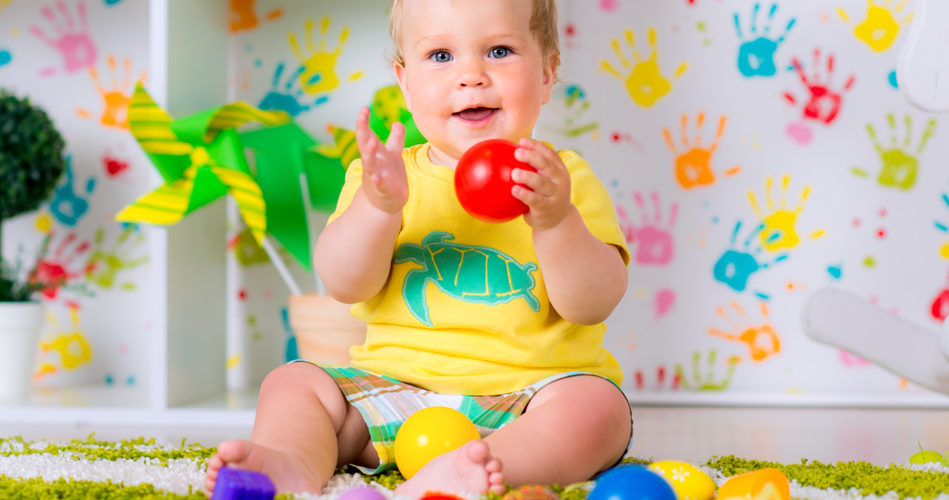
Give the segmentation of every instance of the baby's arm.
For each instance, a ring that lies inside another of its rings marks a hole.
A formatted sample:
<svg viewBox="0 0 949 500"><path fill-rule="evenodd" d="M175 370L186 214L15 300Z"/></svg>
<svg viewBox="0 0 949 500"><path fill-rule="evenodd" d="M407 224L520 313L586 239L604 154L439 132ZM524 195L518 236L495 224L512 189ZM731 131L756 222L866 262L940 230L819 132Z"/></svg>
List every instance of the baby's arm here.
<svg viewBox="0 0 949 500"><path fill-rule="evenodd" d="M588 230L577 208L570 201L571 186L570 173L557 153L543 144L523 138L515 153L516 159L528 163L537 169L536 173L516 168L512 174L514 182L527 185L530 189L515 185L512 189L512 194L529 206L529 211L524 217L525 222L533 228L533 245L545 282L545 287L551 304L561 317L575 324L588 325L598 324L607 318L625 294L628 277L623 259L617 247L603 242Z"/></svg>
<svg viewBox="0 0 949 500"><path fill-rule="evenodd" d="M402 155L405 131L400 123L394 124L387 142L384 146L368 127L369 109L363 107L357 120L356 135L363 168L362 183L346 210L321 232L314 253L315 267L331 296L344 303L354 303L367 300L379 292L388 278L394 244L401 226L402 210L408 198L408 184Z"/></svg>

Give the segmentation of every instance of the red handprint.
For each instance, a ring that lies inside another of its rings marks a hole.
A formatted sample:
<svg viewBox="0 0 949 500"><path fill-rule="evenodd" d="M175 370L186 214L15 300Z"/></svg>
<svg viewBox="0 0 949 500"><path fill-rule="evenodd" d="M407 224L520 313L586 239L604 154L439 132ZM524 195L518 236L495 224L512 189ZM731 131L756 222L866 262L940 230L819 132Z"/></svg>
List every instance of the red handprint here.
<svg viewBox="0 0 949 500"><path fill-rule="evenodd" d="M809 79L797 57L792 58L792 64L808 91L809 97L803 108L803 116L808 119L812 119L828 124L834 121L839 114L842 102L842 93L849 91L855 81L855 76L851 75L843 86L842 92L835 91L830 88L835 70L835 60L833 54L829 54L827 58L826 77L823 82L819 72L820 62L820 49L814 49L814 76ZM785 92L784 96L792 104L798 104L795 96L789 92Z"/></svg>
<svg viewBox="0 0 949 500"><path fill-rule="evenodd" d="M73 246L78 237L75 232L71 232L59 243L51 256L45 254L45 249L41 254L43 255L29 279L31 283L37 283L43 285L42 294L46 299L52 300L56 298L61 287L73 280L84 276L84 269L81 268L70 270L74 260L88 251L90 247L89 241L84 241ZM52 232L48 238L43 245L48 245L52 237ZM73 247L66 256L66 251L72 246Z"/></svg>

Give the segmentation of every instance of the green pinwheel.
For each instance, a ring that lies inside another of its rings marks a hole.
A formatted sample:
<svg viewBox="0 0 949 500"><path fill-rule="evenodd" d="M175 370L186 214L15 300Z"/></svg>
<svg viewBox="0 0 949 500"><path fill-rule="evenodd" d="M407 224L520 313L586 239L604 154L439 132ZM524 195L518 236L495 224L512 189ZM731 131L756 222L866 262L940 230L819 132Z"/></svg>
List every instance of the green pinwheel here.
<svg viewBox="0 0 949 500"><path fill-rule="evenodd" d="M267 127L284 124L290 121L289 115L281 111L262 111L243 102L233 103L175 120L158 106L139 83L132 97L129 112L130 130L165 180L165 184L140 198L117 215L115 220L166 225L174 224L190 213L227 194L233 196L245 221L258 243L262 243L267 231L266 205L261 189L250 172L236 128L249 122L258 122Z"/></svg>

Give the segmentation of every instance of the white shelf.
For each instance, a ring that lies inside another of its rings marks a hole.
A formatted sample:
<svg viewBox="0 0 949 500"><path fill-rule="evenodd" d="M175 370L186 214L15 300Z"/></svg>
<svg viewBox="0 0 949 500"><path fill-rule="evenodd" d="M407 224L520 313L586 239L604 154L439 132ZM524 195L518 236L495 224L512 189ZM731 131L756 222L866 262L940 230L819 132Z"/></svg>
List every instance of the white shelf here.
<svg viewBox="0 0 949 500"><path fill-rule="evenodd" d="M200 428L204 427L250 429L253 425L258 394L255 390L221 392L206 399L178 407L155 409L149 407L147 393L127 387L88 386L50 389L34 389L27 398L16 401L0 401L0 424L23 424L81 426L109 425Z"/></svg>

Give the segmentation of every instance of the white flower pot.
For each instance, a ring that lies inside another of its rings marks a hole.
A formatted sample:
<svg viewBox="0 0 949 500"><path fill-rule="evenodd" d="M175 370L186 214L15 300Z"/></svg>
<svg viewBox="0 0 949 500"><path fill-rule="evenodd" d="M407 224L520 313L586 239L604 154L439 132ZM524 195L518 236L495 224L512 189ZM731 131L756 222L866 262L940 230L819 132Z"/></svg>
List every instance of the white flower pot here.
<svg viewBox="0 0 949 500"><path fill-rule="evenodd" d="M33 302L0 302L0 400L17 399L25 397L28 391L37 351L41 328L43 324L44 312L42 304Z"/></svg>

